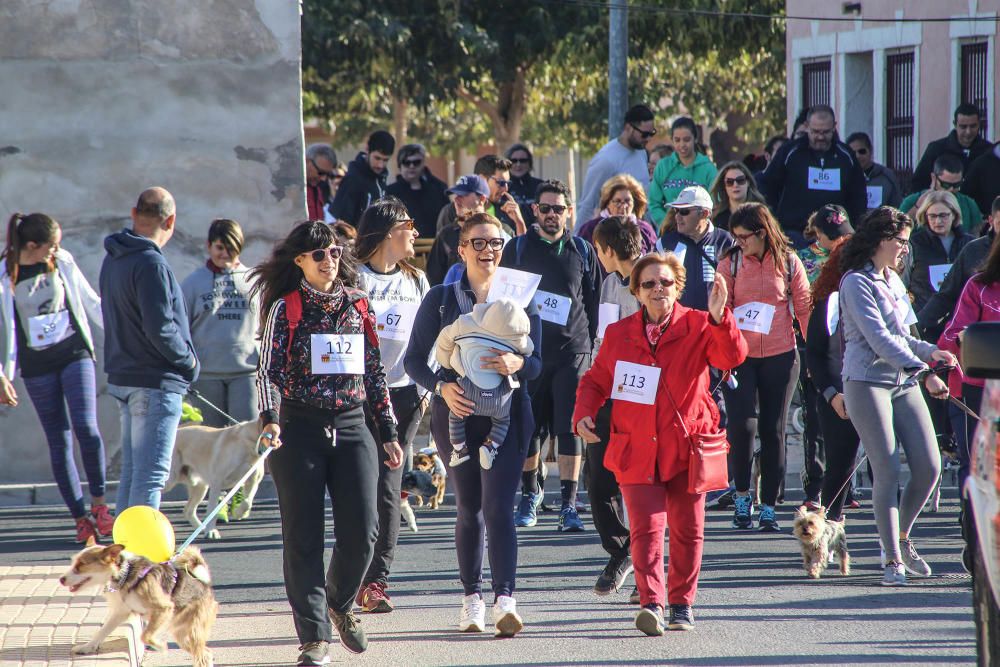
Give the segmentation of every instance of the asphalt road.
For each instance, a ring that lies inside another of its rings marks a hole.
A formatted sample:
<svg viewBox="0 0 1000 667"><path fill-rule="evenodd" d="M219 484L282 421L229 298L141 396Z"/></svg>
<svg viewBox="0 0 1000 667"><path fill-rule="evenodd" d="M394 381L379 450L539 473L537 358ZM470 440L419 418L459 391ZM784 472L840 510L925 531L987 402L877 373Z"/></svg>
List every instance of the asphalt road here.
<svg viewBox="0 0 1000 667"><path fill-rule="evenodd" d="M801 569L797 543L790 534L792 506L778 508L785 534L768 535L729 529L730 513L715 511L708 514L705 554L693 633L669 633L663 638L645 638L635 630L626 590L616 596L598 599L590 589L605 560L587 514L587 533L564 536L555 530L556 513L545 514L535 528L521 529L517 599L527 627L513 640L494 640L490 634L464 635L455 632L461 596L453 544L454 509L418 510L420 533L403 532L390 589L397 610L391 614L363 617L372 644L365 655L353 656L334 645L334 663L393 665L458 665L481 664L555 665L942 665L973 664L975 655L970 580L959 564L960 541L956 520L957 504L952 490L938 514L925 513L912 534L936 575L898 590L881 588L876 535L868 505L849 514L847 523L855 571L847 578L831 572L819 581L808 580ZM218 665L292 665L298 652L282 584L279 524L274 500L259 502L249 520L222 527L223 541L201 544L211 566L221 610L212 643ZM0 508L0 563L55 564L66 562L76 547L69 542L65 509L57 507ZM190 664L175 646L166 654L148 656L147 667ZM180 504L170 503L165 508L182 540L188 533L179 518Z"/></svg>

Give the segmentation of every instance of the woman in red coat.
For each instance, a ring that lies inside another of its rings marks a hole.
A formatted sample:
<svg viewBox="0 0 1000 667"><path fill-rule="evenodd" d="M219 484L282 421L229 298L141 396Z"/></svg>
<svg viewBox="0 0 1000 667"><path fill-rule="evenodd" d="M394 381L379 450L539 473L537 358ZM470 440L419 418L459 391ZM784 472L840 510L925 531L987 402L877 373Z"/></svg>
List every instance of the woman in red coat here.
<svg viewBox="0 0 1000 667"><path fill-rule="evenodd" d="M648 635L664 634L663 608L670 603L669 629L684 630L693 629L692 603L695 597L703 550L705 497L688 491L689 442L676 416L679 411L688 433L699 434L718 431L719 413L709 388L709 365L726 371L739 365L747 356L748 347L726 303L728 294L724 281L717 274L709 300L709 312L686 308L676 301L685 285L685 269L673 253L651 254L639 259L630 275L630 290L642 304L640 312L609 326L594 364L580 381L573 420L579 435L588 443L596 442L593 417L608 398L613 399L611 435L603 464L617 476L628 512L635 577L642 607L636 618L636 627ZM668 585L665 592L663 550L666 525L671 525Z"/></svg>

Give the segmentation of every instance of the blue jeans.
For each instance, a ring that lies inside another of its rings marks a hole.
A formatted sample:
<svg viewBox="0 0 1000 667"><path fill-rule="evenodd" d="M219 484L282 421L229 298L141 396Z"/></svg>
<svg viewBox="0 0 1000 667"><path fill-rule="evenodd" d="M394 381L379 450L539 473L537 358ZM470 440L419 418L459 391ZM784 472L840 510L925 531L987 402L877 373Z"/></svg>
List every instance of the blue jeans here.
<svg viewBox="0 0 1000 667"><path fill-rule="evenodd" d="M73 456L72 433L77 434L91 498L102 498L105 493L105 451L97 421L96 387L94 361L88 358L71 362L58 371L39 376L22 378L37 413L47 440L53 474L63 499L75 519L86 515L79 473Z"/></svg>
<svg viewBox="0 0 1000 667"><path fill-rule="evenodd" d="M118 401L121 417L121 444L122 448L121 471L116 507L117 514L134 505L146 505L158 510L162 491L169 474L176 432L181 416L182 394L157 389L119 386L108 384L108 393Z"/></svg>

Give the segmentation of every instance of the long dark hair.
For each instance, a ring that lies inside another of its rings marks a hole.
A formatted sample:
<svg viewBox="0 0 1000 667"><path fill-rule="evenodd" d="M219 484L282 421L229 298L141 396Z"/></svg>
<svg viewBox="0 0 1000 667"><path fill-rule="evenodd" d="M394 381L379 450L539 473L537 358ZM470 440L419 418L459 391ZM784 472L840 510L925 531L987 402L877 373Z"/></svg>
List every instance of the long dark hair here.
<svg viewBox="0 0 1000 667"><path fill-rule="evenodd" d="M787 236L783 233L777 221L766 204L757 202L748 202L737 207L731 214L729 225L731 231L739 227L753 233L761 233L765 248L765 253L770 252L774 260L775 269L783 274L784 270L784 261L791 249L791 243ZM724 257L728 257L735 253L741 251L739 245L735 245L726 251Z"/></svg>
<svg viewBox="0 0 1000 667"><path fill-rule="evenodd" d="M913 221L909 216L895 208L888 206L881 206L864 215L859 223L855 233L844 246L840 259L840 268L845 273L855 270L861 270L873 257L882 241L895 237L904 229L913 227Z"/></svg>
<svg viewBox="0 0 1000 667"><path fill-rule="evenodd" d="M276 244L269 258L251 270L249 276L253 281L251 292L251 298L259 298L260 306L261 327L266 322L270 309L277 300L298 288L304 275L302 271L294 261L299 255L314 250L326 248L336 243L334 231L327 223L319 221L306 221L297 224L285 239ZM337 278L346 287L357 287L358 277L355 260L349 248L345 248L339 262Z"/></svg>
<svg viewBox="0 0 1000 667"><path fill-rule="evenodd" d="M354 251L359 263L368 262L377 251L393 227L400 222L410 217L405 205L397 197L389 196L374 203L365 210L361 217L357 227L357 237L355 241ZM404 258L397 262L404 274L414 280L418 280L419 271Z"/></svg>
<svg viewBox="0 0 1000 667"><path fill-rule="evenodd" d="M9 220L7 230L6 242L3 252L0 257L4 260L7 272L13 284L17 282L20 255L26 244L32 242L38 245L54 241L56 237L59 226L55 220L47 215L40 213L33 213L26 215L19 213L14 213ZM50 259L49 266L49 271L55 269Z"/></svg>
<svg viewBox="0 0 1000 667"><path fill-rule="evenodd" d="M975 276L975 280L981 284L988 285L993 283L1000 282L1000 240L1000 234L993 241L988 255L982 264L978 269L981 272Z"/></svg>

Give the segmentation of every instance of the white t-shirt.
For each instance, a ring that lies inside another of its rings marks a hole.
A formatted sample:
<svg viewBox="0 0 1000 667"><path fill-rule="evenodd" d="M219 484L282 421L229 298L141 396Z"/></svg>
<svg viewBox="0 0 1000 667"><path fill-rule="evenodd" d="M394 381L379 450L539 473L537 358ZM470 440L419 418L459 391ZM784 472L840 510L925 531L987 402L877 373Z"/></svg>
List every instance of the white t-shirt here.
<svg viewBox="0 0 1000 667"><path fill-rule="evenodd" d="M376 331L379 335L381 356L389 388L397 388L414 384L403 368L403 360L408 344L408 340L417 308L429 289L429 284L423 272L419 272L416 280L398 268L391 274L379 274L366 265L361 265L359 269L360 287L369 294L369 299L377 321Z"/></svg>

